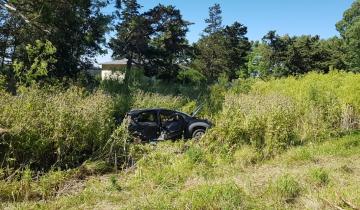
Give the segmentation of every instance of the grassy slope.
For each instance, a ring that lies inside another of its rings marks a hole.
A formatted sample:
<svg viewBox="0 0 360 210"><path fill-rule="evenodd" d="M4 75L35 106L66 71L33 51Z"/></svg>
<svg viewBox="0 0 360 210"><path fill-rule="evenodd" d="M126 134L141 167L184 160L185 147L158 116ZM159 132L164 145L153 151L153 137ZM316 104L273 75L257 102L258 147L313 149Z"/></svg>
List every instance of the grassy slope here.
<svg viewBox="0 0 360 210"><path fill-rule="evenodd" d="M337 139L331 139L322 143L314 144L293 148L270 160L257 162L250 148L243 148L239 150L231 157L222 157L206 152L196 144L179 142L175 143L165 142L153 148L145 146L147 150L152 150L141 159L135 167L125 172L88 178L87 180L68 183L61 192L54 200L46 201L2 204L3 207L29 209L90 209L184 209L188 208L197 209L285 209L331 209L337 206L346 209L351 209L349 205L360 206L360 132Z"/></svg>

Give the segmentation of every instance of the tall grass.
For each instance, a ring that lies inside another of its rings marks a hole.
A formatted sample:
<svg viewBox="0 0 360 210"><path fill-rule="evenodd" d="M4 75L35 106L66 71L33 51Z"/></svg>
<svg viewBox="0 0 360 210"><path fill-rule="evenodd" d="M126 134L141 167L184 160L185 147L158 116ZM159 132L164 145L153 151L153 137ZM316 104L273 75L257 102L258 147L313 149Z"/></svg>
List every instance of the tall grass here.
<svg viewBox="0 0 360 210"><path fill-rule="evenodd" d="M110 97L101 92L97 92L90 94L83 89L74 87L64 91L56 89L49 89L45 90L34 87L29 89L25 89L16 96L5 95L1 95L0 106L0 127L8 130L8 132L0 141L0 159L3 166L17 167L21 165L30 165L36 168L41 169L47 168L53 165L64 167L71 167L79 165L93 155L101 148L111 135L114 124L113 115L113 103Z"/></svg>
<svg viewBox="0 0 360 210"><path fill-rule="evenodd" d="M20 175L10 182L3 180L10 174L6 170L0 171L0 197L9 200L21 200L42 197L46 199L55 195L56 188L63 185L68 176L57 171L53 171L34 182L35 173L23 168L24 164L36 169L51 168L51 166L74 167L95 156L119 166L137 165L131 170L124 172L124 179L110 178L111 187L117 194L130 189L136 196L129 196L128 208L141 209L162 208L190 208L201 209L234 208L239 206L245 208L256 208L257 202L239 185L243 177L231 181L228 176L238 170L247 170L251 166L287 150L282 159L286 165L316 162L319 155L349 157L358 151L358 135L349 139L334 138L318 147L307 146L295 148L290 148L299 144L316 143L331 136L337 136L359 130L360 108L360 77L356 74L337 72L332 72L326 75L311 73L302 77L294 77L264 81L256 79L235 81L231 83L223 80L201 93L209 94L199 99L191 96L191 87L172 85L165 91L166 85L149 80L145 84L150 84L147 89L142 83L130 87L131 92L117 91L123 85L108 83L112 90L105 93L101 91L90 93L79 88L73 87L67 90L30 88L22 91L17 97L0 92L0 127L8 131L0 137L0 162L5 166L21 168ZM127 144L131 141L125 121L119 127L114 126L114 115L119 117L119 123L127 111L131 109L154 108L159 107L191 112L199 102L205 104L204 115L211 117L214 125L200 142L185 141L160 143L156 146L139 144L135 145ZM283 175L269 185L271 196L264 194L282 205L294 203L307 191L297 177ZM310 182L326 188L330 179L325 170L313 170L305 176ZM100 164L104 168L108 169L107 164ZM11 196L18 191L15 199ZM93 193L91 199L99 194ZM88 196L85 191L81 196ZM176 89L176 93L168 94Z"/></svg>
<svg viewBox="0 0 360 210"><path fill-rule="evenodd" d="M298 78L289 78L273 80L266 82L259 80L254 83L248 94L238 94L231 90L226 93L224 101L222 105L222 109L216 118L215 127L207 134L207 141L218 147L220 142L222 147L234 148L244 145L252 145L265 156L271 156L291 146L301 143L319 141L330 136L334 136L360 129L359 118L360 120L360 76L355 74L338 72L331 72L329 75L323 75L314 73Z"/></svg>

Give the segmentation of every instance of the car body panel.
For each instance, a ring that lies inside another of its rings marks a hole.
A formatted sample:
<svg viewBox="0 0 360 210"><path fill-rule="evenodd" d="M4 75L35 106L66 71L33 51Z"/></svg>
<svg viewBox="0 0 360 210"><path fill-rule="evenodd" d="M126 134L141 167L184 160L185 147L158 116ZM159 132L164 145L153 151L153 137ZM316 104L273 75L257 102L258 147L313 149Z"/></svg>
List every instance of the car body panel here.
<svg viewBox="0 0 360 210"><path fill-rule="evenodd" d="M198 119L189 115L185 113L173 110L165 109L140 109L138 110L132 110L126 114L130 118L129 129L130 133L134 136L141 139L143 141L150 141L172 139L187 138L191 138L193 133L197 127L206 130L212 126L211 122L207 120Z"/></svg>

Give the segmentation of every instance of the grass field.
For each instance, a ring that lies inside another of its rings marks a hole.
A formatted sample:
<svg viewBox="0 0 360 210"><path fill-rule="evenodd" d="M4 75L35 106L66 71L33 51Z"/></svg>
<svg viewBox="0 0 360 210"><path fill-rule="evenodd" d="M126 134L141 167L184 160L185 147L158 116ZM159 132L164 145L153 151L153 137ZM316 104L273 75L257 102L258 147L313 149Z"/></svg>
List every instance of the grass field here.
<svg viewBox="0 0 360 210"><path fill-rule="evenodd" d="M156 146L147 148L147 154L133 167L122 172L88 177L83 180L68 180L62 184L54 197L46 201L36 201L16 203L3 203L2 208L35 209L196 209L333 209L350 209L360 206L360 143L360 132L339 138L329 139L324 142L293 148L280 155L265 161L257 161L250 148L243 148L236 151L232 157L215 157L209 154L196 144L190 142L168 143L161 143Z"/></svg>

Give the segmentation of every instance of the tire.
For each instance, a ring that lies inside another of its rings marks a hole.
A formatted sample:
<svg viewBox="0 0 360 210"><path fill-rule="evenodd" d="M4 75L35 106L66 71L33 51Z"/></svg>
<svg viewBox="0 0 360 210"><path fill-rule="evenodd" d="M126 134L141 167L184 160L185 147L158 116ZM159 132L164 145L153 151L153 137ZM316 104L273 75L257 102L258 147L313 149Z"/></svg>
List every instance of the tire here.
<svg viewBox="0 0 360 210"><path fill-rule="evenodd" d="M192 137L192 138L196 140L200 140L205 133L205 129L197 129L193 132Z"/></svg>

